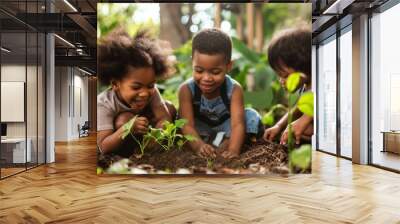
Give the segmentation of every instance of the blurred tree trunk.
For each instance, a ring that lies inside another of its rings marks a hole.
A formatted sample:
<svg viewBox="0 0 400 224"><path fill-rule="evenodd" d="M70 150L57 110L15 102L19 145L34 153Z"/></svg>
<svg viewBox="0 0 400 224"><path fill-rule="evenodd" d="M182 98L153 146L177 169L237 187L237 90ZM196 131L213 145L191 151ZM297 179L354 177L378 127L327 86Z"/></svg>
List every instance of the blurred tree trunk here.
<svg viewBox="0 0 400 224"><path fill-rule="evenodd" d="M190 32L189 27L191 26L186 26L181 22L182 14L181 8L183 4L181 3L160 3L160 39L170 41L172 48L176 48L180 46L188 40L190 39ZM191 15L189 15L190 19L191 21Z"/></svg>
<svg viewBox="0 0 400 224"><path fill-rule="evenodd" d="M243 12L241 7L239 5L237 16L236 27L236 31L238 39L241 40L243 39L243 19L242 12Z"/></svg>
<svg viewBox="0 0 400 224"><path fill-rule="evenodd" d="M254 8L253 3L246 3L246 7L247 23L247 44L250 49L253 49L254 45L254 16L253 18L254 12Z"/></svg>
<svg viewBox="0 0 400 224"><path fill-rule="evenodd" d="M222 11L221 7L221 3L215 3L215 22L214 27L219 28L221 27L221 11Z"/></svg>
<svg viewBox="0 0 400 224"><path fill-rule="evenodd" d="M262 4L256 4L256 10L255 14L256 20L256 50L257 52L261 52L263 48L264 42L264 35L263 26L264 28L263 19L262 8Z"/></svg>

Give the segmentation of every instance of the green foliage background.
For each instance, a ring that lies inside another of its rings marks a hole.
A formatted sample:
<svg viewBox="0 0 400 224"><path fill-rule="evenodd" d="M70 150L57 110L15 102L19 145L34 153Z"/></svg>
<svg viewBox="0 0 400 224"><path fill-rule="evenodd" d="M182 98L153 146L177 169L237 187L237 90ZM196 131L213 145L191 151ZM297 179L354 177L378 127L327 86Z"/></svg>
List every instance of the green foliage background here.
<svg viewBox="0 0 400 224"><path fill-rule="evenodd" d="M258 53L248 48L246 44L237 38L233 28L231 33L233 44L233 55L234 65L229 75L239 82L245 91L244 96L246 106L253 107L266 116L267 126L271 126L284 114L288 99L285 95L283 89L279 83L276 75L269 65L265 50L271 37L282 28L292 26L300 20L307 22L311 22L311 8L310 4L292 4L283 3L285 4L262 4L264 27L264 49L262 54ZM156 38L159 35L160 25L149 19L140 22L134 21L134 15L138 8L138 4L126 4L123 8L121 4L111 3L98 3L98 26L97 33L98 39L118 27L124 27L129 34L133 35L140 29L145 28L151 32ZM177 60L176 69L176 74L172 77L158 83L158 87L161 89L163 97L171 102L178 108L177 90L180 84L192 75L191 58L191 40L174 50L174 54ZM222 10L222 19L229 22L232 28L236 26L237 15L227 10ZM246 80L246 76L250 73L254 75L255 85L253 91L248 91ZM106 89L108 86L98 86L98 93ZM213 9L204 11L213 17ZM282 110L276 110L277 105ZM198 26L201 27L201 20Z"/></svg>

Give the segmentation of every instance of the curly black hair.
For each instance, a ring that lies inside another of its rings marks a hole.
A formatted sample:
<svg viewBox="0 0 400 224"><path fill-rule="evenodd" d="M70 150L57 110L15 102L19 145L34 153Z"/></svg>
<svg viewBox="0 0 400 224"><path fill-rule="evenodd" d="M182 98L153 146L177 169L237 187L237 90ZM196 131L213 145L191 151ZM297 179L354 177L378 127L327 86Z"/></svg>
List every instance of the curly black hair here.
<svg viewBox="0 0 400 224"><path fill-rule="evenodd" d="M119 28L99 40L98 47L98 65L99 81L104 84L107 85L111 84L112 80L121 80L127 73L130 67L136 68L151 67L154 69L156 77L161 78L169 74L173 71L173 64L169 57L168 51L166 50L162 51L157 40L151 38L148 31L144 30L139 31L135 37L131 37L124 29Z"/></svg>
<svg viewBox="0 0 400 224"><path fill-rule="evenodd" d="M301 27L287 29L282 31L278 34L274 36L269 45L268 50L268 59L271 66L275 71L279 71L283 70L285 66L293 69L306 75L311 78L311 40L312 42L311 30L305 25L299 26Z"/></svg>
<svg viewBox="0 0 400 224"><path fill-rule="evenodd" d="M192 58L195 51L198 51L199 53L213 55L217 54L221 54L224 56L224 60L227 64L231 61L232 49L232 41L230 37L225 33L219 29L215 28L208 28L202 30L195 35L192 40Z"/></svg>

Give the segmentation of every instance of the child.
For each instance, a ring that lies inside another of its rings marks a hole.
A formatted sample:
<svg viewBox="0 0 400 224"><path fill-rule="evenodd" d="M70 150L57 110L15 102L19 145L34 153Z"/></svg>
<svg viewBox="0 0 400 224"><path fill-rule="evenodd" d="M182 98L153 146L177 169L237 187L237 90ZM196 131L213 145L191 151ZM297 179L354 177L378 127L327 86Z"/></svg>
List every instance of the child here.
<svg viewBox="0 0 400 224"><path fill-rule="evenodd" d="M98 48L98 57L99 81L106 85L111 85L111 87L98 95L97 101L98 125L97 144L101 153L108 153L112 152L121 156L128 157L133 153L132 147L124 147L125 140L122 140L122 135L124 131L122 126L136 115L137 117L132 127L131 132L136 135L141 135L147 132L150 124L156 127L161 128L164 121L171 121L177 112L174 107L163 100L155 85L156 79L170 72L172 67L168 60L168 55L162 52L156 41L148 37L146 32L140 32L133 38L128 35L125 31L117 30L99 41Z"/></svg>
<svg viewBox="0 0 400 224"><path fill-rule="evenodd" d="M226 158L232 158L239 155L245 138L245 133L257 134L260 117L256 111L249 109L244 110L243 95L243 91L239 83L238 83L227 75L232 66L231 56L232 48L232 43L230 37L226 34L218 29L206 29L201 31L195 35L192 41L192 55L193 77L182 84L179 90L179 101L180 105L179 112L180 116L188 120L188 122L183 128L183 133L194 135L199 140L190 142L191 147L202 157L215 157L216 153L214 147L209 144L199 136L212 136L219 132L224 132L226 137L230 137L229 140L225 140L220 148L219 153Z"/></svg>
<svg viewBox="0 0 400 224"><path fill-rule="evenodd" d="M285 87L286 80L291 73L296 72L302 72L300 83L298 86L300 93L311 89L311 30L305 27L299 27L282 31L272 39L268 49L268 59L271 66L275 71L278 74L281 85ZM293 133L296 144L300 144L301 140L309 141L313 133L313 118L302 113L296 108L293 115L294 119L292 126ZM288 138L288 113L275 124L276 125L264 131L264 139L271 141L286 127L280 139L280 144L287 144Z"/></svg>

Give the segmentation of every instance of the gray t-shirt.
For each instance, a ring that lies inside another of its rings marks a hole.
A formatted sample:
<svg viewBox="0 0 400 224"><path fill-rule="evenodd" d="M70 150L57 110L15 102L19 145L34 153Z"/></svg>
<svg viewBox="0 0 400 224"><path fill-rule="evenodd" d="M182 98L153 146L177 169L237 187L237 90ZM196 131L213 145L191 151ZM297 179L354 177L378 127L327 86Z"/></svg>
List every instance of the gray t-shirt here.
<svg viewBox="0 0 400 224"><path fill-rule="evenodd" d="M116 92L110 88L100 93L97 97L97 131L110 130L114 130L114 120L117 115L122 112L126 112L128 111L134 113L132 114L137 114L137 111L135 111L131 108L124 104L117 96ZM150 99L149 106L155 103L154 101L157 97L152 96ZM155 94L159 94L157 88ZM148 106L144 107L148 109Z"/></svg>
<svg viewBox="0 0 400 224"><path fill-rule="evenodd" d="M98 131L109 130L113 130L114 128L114 119L119 113L129 111L133 111L133 110L120 101L115 92L115 91L110 88L104 91L97 96L97 129Z"/></svg>

